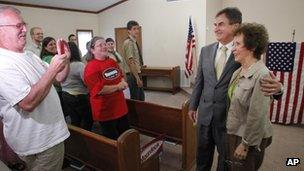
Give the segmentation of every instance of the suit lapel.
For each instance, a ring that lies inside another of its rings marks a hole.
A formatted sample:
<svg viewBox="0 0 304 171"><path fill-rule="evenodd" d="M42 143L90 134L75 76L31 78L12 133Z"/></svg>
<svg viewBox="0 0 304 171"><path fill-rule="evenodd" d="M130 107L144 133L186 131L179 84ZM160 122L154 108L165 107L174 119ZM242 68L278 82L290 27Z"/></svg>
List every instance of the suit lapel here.
<svg viewBox="0 0 304 171"><path fill-rule="evenodd" d="M212 63L211 61L211 66L209 67L213 68L212 76L216 83L217 81L216 73L215 66L215 62L216 54L218 47L219 43L217 43L212 47L211 51L211 55L209 56L213 59L211 59Z"/></svg>
<svg viewBox="0 0 304 171"><path fill-rule="evenodd" d="M235 61L233 53L231 53L231 55L229 57L228 61L227 61L223 71L219 80L218 79L218 83L223 79L229 70L235 63Z"/></svg>

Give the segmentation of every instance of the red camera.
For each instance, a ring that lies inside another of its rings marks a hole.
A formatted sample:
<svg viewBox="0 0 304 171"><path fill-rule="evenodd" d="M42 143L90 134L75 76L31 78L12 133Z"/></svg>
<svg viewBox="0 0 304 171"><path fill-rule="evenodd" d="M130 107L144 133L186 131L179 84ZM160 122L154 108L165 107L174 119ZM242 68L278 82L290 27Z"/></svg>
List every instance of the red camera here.
<svg viewBox="0 0 304 171"><path fill-rule="evenodd" d="M67 46L66 40L65 42L63 39L58 39L57 42L57 51L59 55L61 55L65 53L65 44Z"/></svg>

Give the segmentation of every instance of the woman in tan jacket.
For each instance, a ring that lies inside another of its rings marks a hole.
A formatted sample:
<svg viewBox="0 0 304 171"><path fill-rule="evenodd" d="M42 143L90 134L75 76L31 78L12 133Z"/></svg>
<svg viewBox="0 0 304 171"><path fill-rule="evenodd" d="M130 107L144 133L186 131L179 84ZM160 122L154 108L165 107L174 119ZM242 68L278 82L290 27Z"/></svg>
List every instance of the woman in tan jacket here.
<svg viewBox="0 0 304 171"><path fill-rule="evenodd" d="M269 76L269 71L261 59L261 55L266 51L268 43L268 34L266 29L263 25L251 23L247 24L243 24L240 28L236 30L234 41L233 53L236 61L240 63L241 67L235 71L231 79L228 89L228 96L230 100L230 105L227 118L227 137L228 151L226 163L227 163L229 169L234 171L239 170L253 171L258 170L262 163L265 149L271 143L272 131L271 123L268 118L268 111L270 104L270 96L265 96L261 90L260 83L261 79Z"/></svg>

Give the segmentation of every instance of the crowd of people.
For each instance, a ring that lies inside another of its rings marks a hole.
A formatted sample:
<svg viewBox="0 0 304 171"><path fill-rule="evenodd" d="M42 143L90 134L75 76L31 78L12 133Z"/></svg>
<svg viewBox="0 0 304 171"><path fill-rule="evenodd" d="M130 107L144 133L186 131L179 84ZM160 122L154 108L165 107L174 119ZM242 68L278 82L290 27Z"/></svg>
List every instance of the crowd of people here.
<svg viewBox="0 0 304 171"><path fill-rule="evenodd" d="M0 98L1 127L3 131L1 138L2 149L11 149L11 153L1 149L1 160L11 154L11 159L21 163L5 163L16 169L23 169L22 164L26 164L27 170L60 170L63 162L64 146L63 141L70 136L66 124L65 117L69 115L72 125L91 131L94 120L100 123L100 134L116 140L129 126L127 115L128 109L123 91L129 88L126 79L126 75L131 75L126 70L130 71L129 65L136 68L136 78L140 72L140 66L138 59L139 49L130 49L127 61L114 48L114 40L110 38L94 37L87 45L86 64L82 62L82 56L77 44L77 37L72 34L68 36L68 42L65 46L65 54L58 55L56 40L52 37L43 37L43 30L39 27L30 28L31 41L26 43L27 28L19 10L13 7L0 6L0 32L1 36L0 41L1 71ZM138 27L138 23L133 21L133 27ZM136 39L137 31L132 38Z"/></svg>
<svg viewBox="0 0 304 171"><path fill-rule="evenodd" d="M100 124L100 134L115 140L125 131L130 128L127 116L128 111L125 94L130 94L131 99L144 101L143 80L141 76L141 69L144 65L141 51L136 40L139 33L139 24L132 20L127 23L128 37L123 44L123 54L119 54L115 49L113 38L94 37L86 44L85 64L82 60L82 55L78 47L77 37L73 34L68 36L68 42L64 47L65 54L57 54L56 40L51 37L45 37L42 28L34 27L30 29L31 41L26 43L27 28L19 10L13 7L0 6L0 115L3 132L0 145L7 144L7 148L12 149L11 154L17 153L14 159L19 158L21 165L14 163L5 163L14 169L43 170L57 171L61 169L64 156L64 142L69 136L65 118L69 115L72 125L91 131L94 120ZM254 23L248 23L242 24L242 13L236 8L229 7L218 12L215 18L214 29L217 42L202 48L194 90L190 98L189 117L196 124L198 132L197 165L197 171L211 170L214 152L216 146L219 153L217 170L258 170L262 163L265 149L271 143L272 131L267 112L271 100L279 98L282 94L282 85L269 71L261 59L261 55L266 51L268 41L268 34L266 28L262 25Z"/></svg>

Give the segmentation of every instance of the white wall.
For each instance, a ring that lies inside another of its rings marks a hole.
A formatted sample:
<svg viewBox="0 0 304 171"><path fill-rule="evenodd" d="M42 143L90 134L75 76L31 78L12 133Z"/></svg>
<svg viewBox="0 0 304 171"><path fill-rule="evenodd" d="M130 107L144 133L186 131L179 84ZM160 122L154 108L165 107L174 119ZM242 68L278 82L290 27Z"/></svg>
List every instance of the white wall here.
<svg viewBox="0 0 304 171"><path fill-rule="evenodd" d="M134 20L138 21L142 28L142 34L143 56L145 64L149 66L173 66L177 65L181 66L181 69L184 69L185 54L185 50L188 28L188 19L190 15L195 26L197 47L197 55L199 55L199 50L205 43L205 31L206 21L204 17L206 13L205 8L205 0L184 0L169 2L165 0L130 0L99 14L100 34L105 37L115 37L114 28L121 27L126 27L126 23L130 20ZM184 79L182 78L182 84L188 84ZM184 76L183 71L180 75Z"/></svg>
<svg viewBox="0 0 304 171"><path fill-rule="evenodd" d="M304 41L304 24L303 20L304 8L304 1L302 0L253 0L255 1L249 0L225 0L223 6L236 6L242 11L243 15L243 22L255 22L260 23L265 25L268 30L270 37L270 41L291 41L293 29L296 29L295 41L301 42Z"/></svg>
<svg viewBox="0 0 304 171"><path fill-rule="evenodd" d="M34 26L38 26L42 28L44 32L44 37L49 36L56 38L54 39L60 38L67 39L67 36L72 33L76 33L76 29L92 29L94 34L94 35L99 34L98 18L98 14L92 14L76 12L57 10L46 9L38 8L25 7L19 6L13 6L20 10L25 21L28 25L28 29L27 40L30 41L30 36L29 32L30 28Z"/></svg>
<svg viewBox="0 0 304 171"><path fill-rule="evenodd" d="M215 16L219 10L221 10L223 7L223 0L207 0L206 9L206 26L208 26L204 29L206 29L206 44L210 44L216 41L214 34L214 26Z"/></svg>
<svg viewBox="0 0 304 171"><path fill-rule="evenodd" d="M196 52L196 58L198 58L201 47L215 41L213 30L214 17L217 12L224 7L233 6L239 7L243 14L243 21L263 23L269 31L271 41L290 41L292 37L292 30L296 29L295 41L304 41L304 25L303 18L304 0L258 0L254 1L248 0L183 0L168 2L165 0L129 0L97 15L93 14L66 11L14 6L22 11L22 14L29 27L36 26L42 27L46 36L51 36L55 38L62 37L66 39L69 33L75 33L76 29L92 29L95 35L100 35L106 37L114 37L114 28L121 27L125 27L127 22L132 19L138 21L142 27L143 58L146 64L150 66L170 66L179 65L183 71L184 67L184 61L185 49L188 27L188 17L191 16L194 24L197 45ZM182 71L182 86L186 86L190 83L186 81Z"/></svg>

